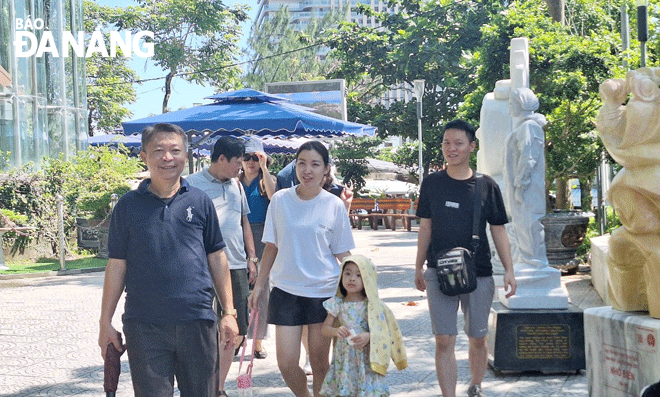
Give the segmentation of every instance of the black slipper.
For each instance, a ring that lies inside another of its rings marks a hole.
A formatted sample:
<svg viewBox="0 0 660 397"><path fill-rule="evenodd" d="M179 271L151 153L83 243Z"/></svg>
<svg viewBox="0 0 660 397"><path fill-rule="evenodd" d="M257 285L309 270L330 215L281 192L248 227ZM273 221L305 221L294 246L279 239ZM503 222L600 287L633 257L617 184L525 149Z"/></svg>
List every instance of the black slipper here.
<svg viewBox="0 0 660 397"><path fill-rule="evenodd" d="M238 347L235 350L234 356L235 354L236 356L239 352L239 351L245 342L246 344L246 338L247 337L243 336L242 340Z"/></svg>
<svg viewBox="0 0 660 397"><path fill-rule="evenodd" d="M260 351L255 351L254 353L254 357L257 359L265 359L267 356L267 352L264 350Z"/></svg>

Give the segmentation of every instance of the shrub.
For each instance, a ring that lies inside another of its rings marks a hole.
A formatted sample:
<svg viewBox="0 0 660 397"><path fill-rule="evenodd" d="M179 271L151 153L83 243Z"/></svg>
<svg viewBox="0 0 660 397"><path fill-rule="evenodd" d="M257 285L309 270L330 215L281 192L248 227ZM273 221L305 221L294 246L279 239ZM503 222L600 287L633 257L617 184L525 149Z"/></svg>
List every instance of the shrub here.
<svg viewBox="0 0 660 397"><path fill-rule="evenodd" d="M68 238L75 230L75 217L105 218L110 212L111 193L122 195L130 189L129 181L143 168L139 159L129 157L125 151L100 147L81 152L69 161L64 161L62 157L45 159L42 169L36 172L30 163L0 177L0 207L26 216L26 226L33 226L37 229L28 236L19 236L7 234L3 237L3 243L12 246L12 252L23 252L30 242L34 240L49 244L54 254L58 252L59 230L57 208L57 194L62 195L64 203L64 229Z"/></svg>

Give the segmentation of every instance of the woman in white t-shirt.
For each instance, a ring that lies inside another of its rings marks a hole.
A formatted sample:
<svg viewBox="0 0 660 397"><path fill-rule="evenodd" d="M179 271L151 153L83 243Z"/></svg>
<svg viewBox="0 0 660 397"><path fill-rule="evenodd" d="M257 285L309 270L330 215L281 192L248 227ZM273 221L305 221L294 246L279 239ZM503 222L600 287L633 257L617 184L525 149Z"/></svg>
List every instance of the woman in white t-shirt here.
<svg viewBox="0 0 660 397"><path fill-rule="evenodd" d="M278 366L287 385L297 397L310 396L306 376L299 364L301 338L303 325L308 325L308 340L310 363L312 367L314 396L318 396L321 386L329 367L330 339L321 335L321 327L327 313L322 304L325 300L334 295L340 274L340 262L355 247L346 209L341 199L321 188L323 177L330 173L329 154L324 145L316 141L308 141L301 146L296 155L296 175L301 184L291 188L280 190L273 195L267 212L262 242L266 244L262 259L261 270L249 300L250 307L255 310L260 294L267 288L266 281L269 277L273 287L271 292L268 313L268 323L276 325L276 343Z"/></svg>

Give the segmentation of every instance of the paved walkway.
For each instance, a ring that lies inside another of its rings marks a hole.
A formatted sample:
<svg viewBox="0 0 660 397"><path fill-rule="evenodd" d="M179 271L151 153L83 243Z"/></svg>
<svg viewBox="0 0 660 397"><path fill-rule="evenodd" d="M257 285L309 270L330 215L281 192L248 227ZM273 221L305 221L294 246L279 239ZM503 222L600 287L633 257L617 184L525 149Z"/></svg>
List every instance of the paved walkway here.
<svg viewBox="0 0 660 397"><path fill-rule="evenodd" d="M98 322L103 280L103 272L76 275L8 280L0 280L0 396L103 396L103 372L102 361L97 343ZM357 248L353 252L370 257L378 267L380 295L393 311L402 329L409 359L409 368L399 372L391 365L387 377L392 396L440 396L434 366L434 345L425 295L413 288L414 262L417 232L381 230L354 230ZM588 396L585 372L578 374L545 375L537 374L496 375L489 368L483 386L489 396L507 397L522 396ZM280 376L275 359L273 337L264 343L269 355L265 360L256 360L253 377L255 396L292 396ZM572 302L582 308L602 305L590 284L588 274L562 278L571 296ZM457 338L458 379L458 396L465 396L469 374L467 358L467 337L461 332ZM118 396L133 396L127 359L124 354ZM239 362L235 359L227 383L228 395L237 396L234 383ZM117 329L121 329L120 312L124 305L121 301L114 322Z"/></svg>

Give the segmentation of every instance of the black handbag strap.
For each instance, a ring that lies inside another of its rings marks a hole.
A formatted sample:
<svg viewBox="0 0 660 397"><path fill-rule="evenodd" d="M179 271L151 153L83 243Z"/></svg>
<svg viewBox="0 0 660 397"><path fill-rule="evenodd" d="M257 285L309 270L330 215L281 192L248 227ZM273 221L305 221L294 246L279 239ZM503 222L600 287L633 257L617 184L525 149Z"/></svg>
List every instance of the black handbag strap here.
<svg viewBox="0 0 660 397"><path fill-rule="evenodd" d="M475 180L474 203L473 219L472 236L472 240L471 242L473 255L474 253L475 255L480 242L479 232L479 228L481 213L481 202L483 186L482 175L475 172Z"/></svg>

